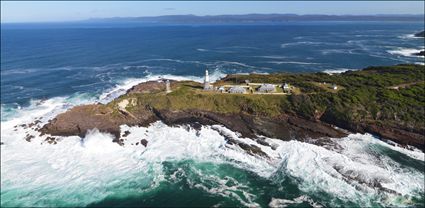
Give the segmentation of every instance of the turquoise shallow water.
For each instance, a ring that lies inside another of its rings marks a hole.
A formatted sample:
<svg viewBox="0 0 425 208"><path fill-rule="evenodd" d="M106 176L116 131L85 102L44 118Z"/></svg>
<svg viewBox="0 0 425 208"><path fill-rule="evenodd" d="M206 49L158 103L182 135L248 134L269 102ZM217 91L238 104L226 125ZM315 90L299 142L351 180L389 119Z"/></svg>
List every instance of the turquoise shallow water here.
<svg viewBox="0 0 425 208"><path fill-rule="evenodd" d="M265 206L268 204L272 197L285 198L295 198L300 196L300 191L297 187L296 182L288 178L282 180L278 183L271 180L260 177L254 173L228 164L200 163L193 161L181 161L176 163L168 162L163 163L165 169L166 179L157 189L142 195L122 198L112 196L100 202L89 205L90 206L147 206L167 206L171 205L178 206L200 206L204 207L219 206L229 207L230 206L244 206L242 202L247 203L256 203ZM285 186L286 191L278 190Z"/></svg>
<svg viewBox="0 0 425 208"><path fill-rule="evenodd" d="M160 78L201 81L205 68L210 70L212 80L229 73L263 72L297 72L354 70L372 65L386 65L402 63L422 63L423 59L404 53L409 50L419 50L423 45L420 39L413 38L408 35L424 28L422 22L387 23L344 22L334 23L303 22L280 25L121 27L61 27L53 29L40 25L2 26L1 63L1 145L1 207L54 207L58 206L77 207L135 207L139 206L220 207L355 207L422 206L424 202L424 154L389 145L370 135L352 134L345 138L331 140L328 145L321 146L295 141L281 141L267 138L268 142L275 145L275 150L246 138L241 138L234 132L219 126L205 126L199 131L183 127L170 127L158 122L148 127L121 127L130 131L129 142L123 148L111 142L112 136L94 131L83 137L63 137L57 145L48 145L40 134L30 129L13 126L30 123L41 118L41 125L58 114L76 105L98 102L105 103L125 92L129 87L140 82ZM241 142L258 145L270 158L261 158L250 155L237 147L227 144L219 131L224 131ZM148 140L148 147L130 145L141 139ZM26 135L34 135L34 142L25 142Z"/></svg>
<svg viewBox="0 0 425 208"><path fill-rule="evenodd" d="M269 206L272 198L285 199L294 199L303 196L310 199L299 203L287 203L292 207L306 207L321 206L332 207L336 205L348 207L360 207L363 205L354 201L343 201L335 198L323 191L305 193L298 189L297 180L283 173L277 174L267 179L260 177L254 173L225 164L197 163L193 161L183 161L176 163L172 163L168 162L164 164L165 171L167 176L165 181L155 190L136 196L121 197L119 196L111 196L99 202L88 205L91 207L118 207L157 206L191 206L195 207L199 206L203 207L220 206L226 207L258 205L265 207ZM424 197L412 198L412 205L420 205L424 203ZM379 206L381 204L371 201L373 206ZM423 167L424 163L416 162ZM250 205L242 203L250 201ZM218 190L214 189L226 189L226 191ZM194 188L198 185L203 188ZM309 201L314 201L314 203L309 203ZM210 192L218 192L214 194Z"/></svg>

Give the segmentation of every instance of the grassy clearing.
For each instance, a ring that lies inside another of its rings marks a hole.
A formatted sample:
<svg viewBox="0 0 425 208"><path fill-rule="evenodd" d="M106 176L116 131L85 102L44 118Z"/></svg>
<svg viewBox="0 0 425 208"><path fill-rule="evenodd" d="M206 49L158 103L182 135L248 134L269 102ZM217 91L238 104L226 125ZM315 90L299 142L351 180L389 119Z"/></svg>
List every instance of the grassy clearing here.
<svg viewBox="0 0 425 208"><path fill-rule="evenodd" d="M318 114L326 112L330 113L336 118L344 121L355 122L377 121L387 124L424 128L425 112L424 114L425 99L424 66L414 65L399 65L387 67L372 67L359 71L351 71L341 74L330 75L323 73L300 74L242 75L229 75L217 83L221 84L240 84L247 80L257 83L270 83L277 84L288 83L296 87L291 95L243 94L233 94L209 92L202 91L202 84L189 81L179 82L172 85L173 92L166 94L165 92L125 95L108 104L115 107L121 99L137 98L137 105L126 109L130 111L148 105L160 109L178 110L195 109L224 113L234 113L243 112L251 114L273 116L285 113L294 113L309 118L313 118ZM404 86L396 91L388 87L399 85ZM336 83L339 90L333 90L330 83Z"/></svg>

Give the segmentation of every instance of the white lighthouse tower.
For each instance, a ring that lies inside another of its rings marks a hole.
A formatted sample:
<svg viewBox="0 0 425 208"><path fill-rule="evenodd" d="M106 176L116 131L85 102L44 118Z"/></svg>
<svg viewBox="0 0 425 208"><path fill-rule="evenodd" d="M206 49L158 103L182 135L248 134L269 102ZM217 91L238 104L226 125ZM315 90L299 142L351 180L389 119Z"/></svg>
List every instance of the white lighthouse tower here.
<svg viewBox="0 0 425 208"><path fill-rule="evenodd" d="M213 89L211 85L210 86L208 71L207 69L205 72L204 86L204 90L211 90Z"/></svg>

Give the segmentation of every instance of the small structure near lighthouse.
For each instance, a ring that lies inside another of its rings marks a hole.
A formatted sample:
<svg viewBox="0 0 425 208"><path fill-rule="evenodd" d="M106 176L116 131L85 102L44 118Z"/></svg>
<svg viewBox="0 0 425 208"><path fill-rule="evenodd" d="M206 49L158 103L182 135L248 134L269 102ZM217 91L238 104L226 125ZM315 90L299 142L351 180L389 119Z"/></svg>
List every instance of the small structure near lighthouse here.
<svg viewBox="0 0 425 208"><path fill-rule="evenodd" d="M208 91L212 91L213 90L213 86L210 84L208 70L205 71L204 86L204 90Z"/></svg>
<svg viewBox="0 0 425 208"><path fill-rule="evenodd" d="M165 83L166 85L166 93L168 93L172 92L170 88L170 81L168 80L167 79Z"/></svg>

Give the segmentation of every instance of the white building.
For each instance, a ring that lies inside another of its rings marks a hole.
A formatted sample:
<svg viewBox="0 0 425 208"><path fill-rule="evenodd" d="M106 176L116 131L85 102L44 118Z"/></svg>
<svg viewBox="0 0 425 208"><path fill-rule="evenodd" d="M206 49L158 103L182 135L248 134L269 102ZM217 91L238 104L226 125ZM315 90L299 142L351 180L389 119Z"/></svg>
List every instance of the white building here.
<svg viewBox="0 0 425 208"><path fill-rule="evenodd" d="M237 94L244 94L246 93L246 89L244 87L238 86L233 86L235 87L231 87L229 90L230 93Z"/></svg>
<svg viewBox="0 0 425 208"><path fill-rule="evenodd" d="M218 91L222 93L225 93L226 91L224 87L225 86L222 86L218 88Z"/></svg>
<svg viewBox="0 0 425 208"><path fill-rule="evenodd" d="M290 92L290 88L289 84L285 83L283 86L284 93L285 92Z"/></svg>
<svg viewBox="0 0 425 208"><path fill-rule="evenodd" d="M271 84L262 84L258 90L259 92L266 93L275 92L276 90L276 89L275 85Z"/></svg>

